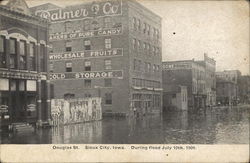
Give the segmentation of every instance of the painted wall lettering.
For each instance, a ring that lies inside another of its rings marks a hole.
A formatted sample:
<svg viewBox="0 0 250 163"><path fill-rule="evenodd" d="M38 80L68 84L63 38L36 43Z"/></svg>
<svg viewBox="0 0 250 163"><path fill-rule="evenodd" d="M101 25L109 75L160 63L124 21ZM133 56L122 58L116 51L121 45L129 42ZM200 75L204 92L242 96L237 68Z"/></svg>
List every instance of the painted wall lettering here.
<svg viewBox="0 0 250 163"><path fill-rule="evenodd" d="M66 40L73 39L86 38L98 36L104 36L117 35L122 34L122 27L116 27L118 28L113 28L100 30L96 30L79 32L63 33L63 32L51 34L49 36L49 40L52 41Z"/></svg>
<svg viewBox="0 0 250 163"><path fill-rule="evenodd" d="M35 13L36 15L41 17L47 19L53 23L65 21L69 21L82 19L94 17L103 16L113 16L122 14L122 4L121 0L117 0L113 1L109 1L96 3L85 4L74 6L64 8L49 10L40 10Z"/></svg>
<svg viewBox="0 0 250 163"><path fill-rule="evenodd" d="M119 48L112 48L114 49L100 50L89 50L76 52L60 53L51 53L49 57L49 60L53 61L54 60L62 60L77 59L92 58L107 57L122 56L123 54L123 49Z"/></svg>
<svg viewBox="0 0 250 163"><path fill-rule="evenodd" d="M111 78L122 78L123 76L123 71L121 70L115 70L111 71L96 71L88 72L90 71L83 72L79 72L61 73L51 73L50 76L50 80L56 80L73 79L94 79Z"/></svg>

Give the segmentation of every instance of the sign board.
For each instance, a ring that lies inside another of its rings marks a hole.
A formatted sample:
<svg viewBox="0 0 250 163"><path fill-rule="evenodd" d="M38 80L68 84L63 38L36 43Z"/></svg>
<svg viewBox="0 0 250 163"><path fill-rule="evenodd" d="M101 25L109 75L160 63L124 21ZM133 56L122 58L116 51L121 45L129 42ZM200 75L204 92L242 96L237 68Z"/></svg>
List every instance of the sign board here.
<svg viewBox="0 0 250 163"><path fill-rule="evenodd" d="M36 91L37 87L36 86L36 81L34 80L27 80L27 84L26 82L27 86L26 84L27 91Z"/></svg>
<svg viewBox="0 0 250 163"><path fill-rule="evenodd" d="M112 48L114 49L97 50L90 50L74 52L56 53L51 53L49 57L49 60L53 61L54 60L66 60L77 59L94 58L105 57L122 56L123 54L123 49L119 48Z"/></svg>
<svg viewBox="0 0 250 163"><path fill-rule="evenodd" d="M86 38L102 36L118 35L122 34L122 27L118 27L114 28L104 29L94 30L84 31L68 32L64 32L54 33L49 35L49 41L69 40L76 39Z"/></svg>
<svg viewBox="0 0 250 163"><path fill-rule="evenodd" d="M111 78L122 78L123 76L123 71L121 70L114 70L110 71L92 71L78 72L60 73L50 73L50 80L58 80L75 79L94 79Z"/></svg>
<svg viewBox="0 0 250 163"><path fill-rule="evenodd" d="M111 1L95 2L91 3L78 5L66 7L67 8L63 8L48 10L40 10L36 11L36 15L45 19L47 19L52 23L68 21L72 21L84 19L89 18L104 16L112 16L121 15L122 13L122 4L121 0L115 0Z"/></svg>
<svg viewBox="0 0 250 163"><path fill-rule="evenodd" d="M7 79L0 79L0 91L8 91L9 89L9 80Z"/></svg>
<svg viewBox="0 0 250 163"><path fill-rule="evenodd" d="M163 64L162 67L163 70L167 70L180 69L191 69L192 67L192 65L188 63L171 63L167 64Z"/></svg>

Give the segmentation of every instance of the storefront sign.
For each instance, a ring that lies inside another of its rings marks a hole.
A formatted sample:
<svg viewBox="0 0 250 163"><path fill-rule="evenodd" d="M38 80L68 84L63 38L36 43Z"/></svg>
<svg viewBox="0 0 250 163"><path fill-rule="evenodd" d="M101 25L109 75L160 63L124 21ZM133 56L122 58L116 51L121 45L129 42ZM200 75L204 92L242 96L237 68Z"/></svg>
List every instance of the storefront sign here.
<svg viewBox="0 0 250 163"><path fill-rule="evenodd" d="M0 91L8 91L9 89L9 80L7 79L0 79Z"/></svg>
<svg viewBox="0 0 250 163"><path fill-rule="evenodd" d="M38 74L23 72L10 72L4 71L6 72L0 72L0 78L3 77L1 78L5 78L20 79L28 79L35 80L39 78L40 78Z"/></svg>
<svg viewBox="0 0 250 163"><path fill-rule="evenodd" d="M103 71L81 72L63 73L51 73L50 76L50 80L57 80L74 79L93 79L110 78L122 78L123 76L123 71L121 70L115 70L113 71Z"/></svg>
<svg viewBox="0 0 250 163"><path fill-rule="evenodd" d="M59 53L51 53L49 57L49 60L61 60L76 59L93 58L105 57L122 56L123 54L123 49L119 48L112 48L114 49L101 50L97 50L81 51L77 52Z"/></svg>
<svg viewBox="0 0 250 163"><path fill-rule="evenodd" d="M74 32L69 32L65 33L63 32L51 34L49 36L49 40L51 41L68 40L75 39L86 38L100 36L104 36L117 35L122 34L122 27L118 27L116 28L105 29L99 30L94 30L86 31L78 32L80 31Z"/></svg>
<svg viewBox="0 0 250 163"><path fill-rule="evenodd" d="M113 16L122 14L122 4L121 0L116 0L114 1L102 2L85 4L68 7L64 8L49 10L42 10L36 11L36 13L35 14L43 18L47 19L53 23L65 21L70 21L83 19L101 16Z"/></svg>
<svg viewBox="0 0 250 163"><path fill-rule="evenodd" d="M172 69L191 69L192 67L192 65L188 63L174 63L172 64L163 64L162 67L163 71L165 69L171 70Z"/></svg>
<svg viewBox="0 0 250 163"><path fill-rule="evenodd" d="M26 84L27 91L36 91L37 88L36 85L37 87L36 82L35 80L27 80L27 84L26 82L27 86Z"/></svg>

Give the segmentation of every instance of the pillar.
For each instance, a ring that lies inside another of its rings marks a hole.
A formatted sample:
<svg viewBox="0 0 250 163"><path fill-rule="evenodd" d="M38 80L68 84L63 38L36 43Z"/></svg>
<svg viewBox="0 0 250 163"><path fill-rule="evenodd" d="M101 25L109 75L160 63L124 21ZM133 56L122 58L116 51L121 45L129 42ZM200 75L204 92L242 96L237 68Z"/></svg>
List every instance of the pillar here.
<svg viewBox="0 0 250 163"><path fill-rule="evenodd" d="M51 103L50 96L51 98L50 93L50 81L48 80L46 80L46 103L47 113L47 117L46 118L50 125L52 124L51 121Z"/></svg>
<svg viewBox="0 0 250 163"><path fill-rule="evenodd" d="M40 103L42 103L41 96L41 81L40 78L37 82L37 123L38 127L41 127L42 125L42 107L41 109L42 104Z"/></svg>

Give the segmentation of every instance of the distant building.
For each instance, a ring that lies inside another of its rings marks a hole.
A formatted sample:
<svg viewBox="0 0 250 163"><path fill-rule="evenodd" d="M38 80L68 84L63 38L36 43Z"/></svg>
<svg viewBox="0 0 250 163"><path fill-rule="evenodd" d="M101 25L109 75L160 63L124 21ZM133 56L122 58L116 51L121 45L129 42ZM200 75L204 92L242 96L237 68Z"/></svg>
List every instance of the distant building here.
<svg viewBox="0 0 250 163"><path fill-rule="evenodd" d="M250 76L248 75L244 75L246 76L240 76L238 84L239 90L239 98L241 103L250 104Z"/></svg>
<svg viewBox="0 0 250 163"><path fill-rule="evenodd" d="M239 81L241 74L239 70L227 70L220 72L216 72L216 94L217 104L228 105L234 105L238 103L239 101L239 89L238 87Z"/></svg>
<svg viewBox="0 0 250 163"><path fill-rule="evenodd" d="M38 123L40 125L44 122L50 122L50 84L48 78L47 66L48 28L48 22L45 20L35 16L32 14L24 0L11 0L5 5L0 5L0 108L0 120L1 125L7 125L18 122Z"/></svg>
<svg viewBox="0 0 250 163"><path fill-rule="evenodd" d="M174 86L172 87L166 87L163 92L163 111L172 110L188 110L187 100L187 87L185 86Z"/></svg>
<svg viewBox="0 0 250 163"><path fill-rule="evenodd" d="M51 23L49 33L49 38L51 49L49 59L50 63L50 79L54 86L54 94L55 98L72 98L95 97L102 97L102 109L104 114L114 114L127 115L135 110L140 114L155 112L161 112L162 86L162 79L161 62L162 58L161 49L161 18L137 2L130 0L117 0L115 1L97 1L61 8L49 4L33 7L32 9L38 15L48 19Z"/></svg>
<svg viewBox="0 0 250 163"><path fill-rule="evenodd" d="M175 61L163 62L162 67L163 92L168 92L169 88L179 86L179 85L188 87L187 88L187 92L188 106L190 108L197 109L205 107L206 103L206 89L205 83L206 85L205 78L205 67L202 65L193 60L184 60L182 61Z"/></svg>
<svg viewBox="0 0 250 163"><path fill-rule="evenodd" d="M215 73L216 69L216 61L214 59L210 58L209 58L207 54L204 54L204 60L195 62L199 63L205 67L205 79L206 85L205 83L206 91L206 105L208 106L212 106L216 105L216 77Z"/></svg>

